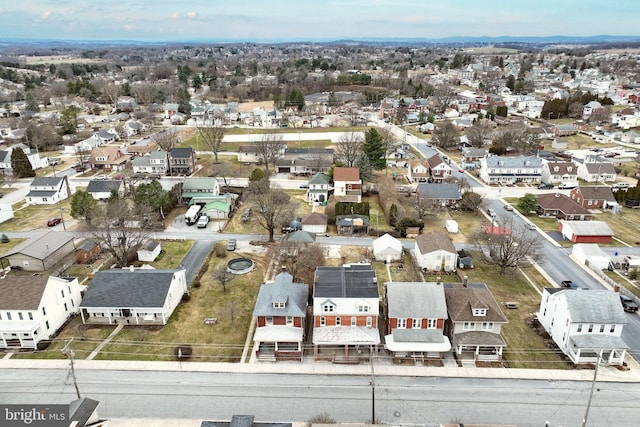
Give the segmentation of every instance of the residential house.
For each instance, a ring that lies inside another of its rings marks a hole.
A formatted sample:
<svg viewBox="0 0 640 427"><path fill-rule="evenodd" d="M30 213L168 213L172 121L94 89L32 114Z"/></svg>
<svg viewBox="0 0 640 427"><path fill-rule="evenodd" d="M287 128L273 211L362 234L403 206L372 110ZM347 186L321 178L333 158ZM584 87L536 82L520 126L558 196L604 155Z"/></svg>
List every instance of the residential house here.
<svg viewBox="0 0 640 427"><path fill-rule="evenodd" d="M101 130L93 134L97 137L97 138L101 140L101 145L111 144L115 143L118 137L116 132L115 129L101 129Z"/></svg>
<svg viewBox="0 0 640 427"><path fill-rule="evenodd" d="M370 264L352 264L339 267L317 267L313 292L313 341L315 359L325 359L337 362L357 362L363 358L368 359L370 354L375 351L380 343L380 336L378 326L379 304L379 295L376 275Z"/></svg>
<svg viewBox="0 0 640 427"><path fill-rule="evenodd" d="M421 183L417 185L416 193L416 197L419 203L422 203L424 207L448 207L453 208L457 207L462 197L458 184L450 183L435 184Z"/></svg>
<svg viewBox="0 0 640 427"><path fill-rule="evenodd" d="M164 176L168 170L168 152L161 150L155 150L157 151L152 151L145 155L140 157L134 157L132 164L134 174L154 174Z"/></svg>
<svg viewBox="0 0 640 427"><path fill-rule="evenodd" d="M12 275L5 276L0 282L0 340L0 349L36 349L40 341L48 339L55 335L58 331L71 316L77 313L81 298L80 289L77 278L68 279L52 276Z"/></svg>
<svg viewBox="0 0 640 427"><path fill-rule="evenodd" d="M26 197L27 203L32 204L44 205L46 204L50 205L55 204L70 197L72 193L67 176L63 176L59 177L35 177L30 185L30 190Z"/></svg>
<svg viewBox="0 0 640 427"><path fill-rule="evenodd" d="M164 112L164 118L167 119L171 119L171 117L178 113L179 104L177 103L166 103L163 108Z"/></svg>
<svg viewBox="0 0 640 427"><path fill-rule="evenodd" d="M327 215L316 212L313 212L304 216L303 216L301 220L302 230L310 233L317 234L325 234L327 231L328 219Z"/></svg>
<svg viewBox="0 0 640 427"><path fill-rule="evenodd" d="M501 362L506 343L501 335L501 327L509 322L508 321L485 283L468 283L465 275L463 283L445 284L444 289L448 313L448 319L445 326L445 330L451 341L458 364L462 365L468 362L474 363L481 362Z"/></svg>
<svg viewBox="0 0 640 427"><path fill-rule="evenodd" d="M171 176L179 175L183 175L187 176L192 174L195 170L196 160L196 151L191 147L186 147L184 148L173 148L170 150L168 159L169 163L169 172Z"/></svg>
<svg viewBox="0 0 640 427"><path fill-rule="evenodd" d="M577 181L577 168L574 163L566 161L551 161L542 163L542 177L541 179L543 183L558 184L564 182L573 182Z"/></svg>
<svg viewBox="0 0 640 427"><path fill-rule="evenodd" d="M476 168L480 166L480 160L487 156L487 150L483 148L469 148L463 152L461 163L465 169L469 169Z"/></svg>
<svg viewBox="0 0 640 427"><path fill-rule="evenodd" d="M502 156L491 156L480 159L480 172L479 176L481 180L488 184L496 184L503 185L523 183L539 183L542 176L542 162L540 158L533 156L516 156L512 157Z"/></svg>
<svg viewBox="0 0 640 427"><path fill-rule="evenodd" d="M310 204L317 204L324 205L327 201L330 187L329 184L329 176L319 172L309 178L308 183L307 199Z"/></svg>
<svg viewBox="0 0 640 427"><path fill-rule="evenodd" d="M426 159L414 159L409 161L407 175L408 180L413 183L426 182L430 179L429 164Z"/></svg>
<svg viewBox="0 0 640 427"><path fill-rule="evenodd" d="M577 134L577 129L571 124L560 124L553 127L553 132L554 136L558 137L569 136Z"/></svg>
<svg viewBox="0 0 640 427"><path fill-rule="evenodd" d="M343 202L361 202L362 194L362 181L359 176L359 169L355 167L336 167L333 174L334 188L334 194L336 201Z"/></svg>
<svg viewBox="0 0 640 427"><path fill-rule="evenodd" d="M139 261L144 262L151 262L155 261L160 254L162 250L160 242L156 240L149 240L137 250L137 256Z"/></svg>
<svg viewBox="0 0 640 427"><path fill-rule="evenodd" d="M457 264L457 251L448 235L440 232L433 231L417 236L415 239L416 242L414 250L415 257L420 268L429 271L455 271Z"/></svg>
<svg viewBox="0 0 640 427"><path fill-rule="evenodd" d="M549 193L545 194L538 194L537 199L536 214L547 217L555 217L559 219L570 220L590 220L593 214L588 210L584 208L566 195L558 193Z"/></svg>
<svg viewBox="0 0 640 427"><path fill-rule="evenodd" d="M612 256L603 251L596 243L577 243L573 245L571 254L581 264L587 265L591 268L602 270L608 269L612 260Z"/></svg>
<svg viewBox="0 0 640 427"><path fill-rule="evenodd" d="M139 157L149 156L151 152L159 151L159 149L155 142L152 142L147 139L143 139L145 140L135 141L125 147L126 154L130 155L134 160ZM165 151L165 157L167 154Z"/></svg>
<svg viewBox="0 0 640 427"><path fill-rule="evenodd" d="M614 232L607 223L603 221L570 221L560 220L558 232L561 232L562 236L574 243L609 243L613 240Z"/></svg>
<svg viewBox="0 0 640 427"><path fill-rule="evenodd" d="M613 164L605 161L603 162L598 161L591 158L586 158L584 163L579 164L577 168L578 178L590 183L607 182L615 182L617 174Z"/></svg>
<svg viewBox="0 0 640 427"><path fill-rule="evenodd" d="M373 255L375 260L387 263L402 261L403 249L402 242L386 232L385 234L373 240L372 244L373 250Z"/></svg>
<svg viewBox="0 0 640 427"><path fill-rule="evenodd" d="M286 272L280 272L273 282L266 282L261 285L256 301L253 314L256 320L256 328L254 336L255 354L258 360L274 361L279 360L302 360L306 321L307 304L309 289L308 285L303 283L294 283L292 275Z"/></svg>
<svg viewBox="0 0 640 427"><path fill-rule="evenodd" d="M443 161L443 159L437 154L427 159L427 161L429 168L429 182L441 182L452 175L452 170L451 166Z"/></svg>
<svg viewBox="0 0 640 427"><path fill-rule="evenodd" d="M186 177L183 183L181 197L182 203L189 205L198 204L204 204L218 199L220 192L220 185L215 177Z"/></svg>
<svg viewBox="0 0 640 427"><path fill-rule="evenodd" d="M289 173L297 175L308 175L319 172L327 173L331 165L333 164L334 150L329 148L291 148L287 147L276 161L275 168L277 173Z"/></svg>
<svg viewBox="0 0 640 427"><path fill-rule="evenodd" d="M92 169L98 169L108 171L119 171L124 170L131 159L131 156L124 153L116 146L105 146L103 147L94 148L91 153L88 163Z"/></svg>
<svg viewBox="0 0 640 427"><path fill-rule="evenodd" d="M90 153L94 149L104 145L104 141L95 134L90 137L76 143L72 145L65 146L65 152L71 154L86 153Z"/></svg>
<svg viewBox="0 0 640 427"><path fill-rule="evenodd" d="M582 116L585 121L589 118L594 114L600 113L600 112L604 111L604 108L602 104L597 101L593 100L595 101L591 101L583 106L583 114Z"/></svg>
<svg viewBox="0 0 640 427"><path fill-rule="evenodd" d="M110 198L113 192L120 195L124 195L125 188L123 180L91 180L88 184L86 190L94 199L102 201Z"/></svg>
<svg viewBox="0 0 640 427"><path fill-rule="evenodd" d="M627 321L618 294L607 290L590 290L559 288L544 288L540 306L537 316L540 323L565 355L569 357L574 364L591 364L602 363L610 365L623 365L628 347L621 337L623 328Z"/></svg>
<svg viewBox="0 0 640 427"><path fill-rule="evenodd" d="M120 323L128 325L165 325L187 290L185 269L176 270L132 269L114 269L99 271L95 274L88 287L80 306L83 323L112 324Z"/></svg>
<svg viewBox="0 0 640 427"><path fill-rule="evenodd" d="M587 209L599 209L610 210L617 214L621 210L621 206L617 203L610 186L580 186L570 191L569 197Z"/></svg>
<svg viewBox="0 0 640 427"><path fill-rule="evenodd" d="M65 233L53 231L48 231L36 237L33 237L21 243L0 256L0 260L6 260L10 266L16 269L28 271L46 271L52 268L68 255L72 253L75 249L73 236L68 235Z"/></svg>
<svg viewBox="0 0 640 427"><path fill-rule="evenodd" d="M102 251L99 242L91 239L88 239L79 246L76 250L76 263L81 264L91 263L96 260Z"/></svg>
<svg viewBox="0 0 640 427"><path fill-rule="evenodd" d="M387 282L385 286L385 296L384 305L386 314L385 333L385 348L392 353L394 358L406 358L415 360L436 359L442 359L443 353L451 350L451 344L449 339L444 333L445 322L448 317L444 288L441 283L407 282Z"/></svg>

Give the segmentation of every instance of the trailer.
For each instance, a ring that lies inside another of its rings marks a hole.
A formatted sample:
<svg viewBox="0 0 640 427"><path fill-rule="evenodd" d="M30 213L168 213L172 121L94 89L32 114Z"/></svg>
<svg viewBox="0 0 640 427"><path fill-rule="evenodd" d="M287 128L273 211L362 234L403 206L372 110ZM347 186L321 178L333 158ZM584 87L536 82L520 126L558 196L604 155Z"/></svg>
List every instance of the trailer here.
<svg viewBox="0 0 640 427"><path fill-rule="evenodd" d="M189 208L185 214L185 221L187 225L191 225L195 224L198 220L200 216L200 212L202 207L199 205L194 205Z"/></svg>

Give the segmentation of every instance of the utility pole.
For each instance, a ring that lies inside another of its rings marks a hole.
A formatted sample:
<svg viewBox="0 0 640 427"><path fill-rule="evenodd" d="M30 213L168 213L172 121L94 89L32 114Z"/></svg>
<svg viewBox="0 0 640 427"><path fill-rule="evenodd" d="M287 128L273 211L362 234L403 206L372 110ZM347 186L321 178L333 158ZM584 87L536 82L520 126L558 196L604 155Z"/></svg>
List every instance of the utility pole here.
<svg viewBox="0 0 640 427"><path fill-rule="evenodd" d="M372 396L372 405L371 407L372 411L371 424L375 424L375 389L375 377L373 359L374 352L373 351L373 346L370 346L370 357L371 377L370 381Z"/></svg>
<svg viewBox="0 0 640 427"><path fill-rule="evenodd" d="M587 423L590 408L596 381L597 374L600 361L602 357L603 352L602 348L598 355L598 357L595 368L594 375L591 387L587 405L584 417L582 423L582 427L585 427Z"/></svg>
<svg viewBox="0 0 640 427"><path fill-rule="evenodd" d="M71 350L70 345L74 338L71 338L65 345L62 350L63 354L67 355L70 360L70 375L72 378L75 389L76 390L77 398L80 399L81 397L78 386L74 368L74 359L75 353Z"/></svg>

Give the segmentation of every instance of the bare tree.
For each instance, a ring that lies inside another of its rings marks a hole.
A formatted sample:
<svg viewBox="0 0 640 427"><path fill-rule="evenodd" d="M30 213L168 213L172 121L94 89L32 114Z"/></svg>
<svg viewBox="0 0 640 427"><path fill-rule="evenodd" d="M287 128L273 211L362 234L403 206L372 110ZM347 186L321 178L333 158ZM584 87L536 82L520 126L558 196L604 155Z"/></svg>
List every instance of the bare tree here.
<svg viewBox="0 0 640 427"><path fill-rule="evenodd" d="M589 118L589 122L594 125L600 125L601 123L611 121L612 109L610 105L605 105L602 109L598 109L592 112L591 116Z"/></svg>
<svg viewBox="0 0 640 427"><path fill-rule="evenodd" d="M349 132L342 135L336 145L335 151L337 158L348 166L353 167L355 161L362 152L364 141L362 134L354 132Z"/></svg>
<svg viewBox="0 0 640 427"><path fill-rule="evenodd" d="M202 141L204 146L210 151L214 152L215 162L218 163L218 156L224 135L224 130L222 126L222 122L214 120L213 124L205 126L201 126L197 127L198 134Z"/></svg>
<svg viewBox="0 0 640 427"><path fill-rule="evenodd" d="M152 139L158 146L161 149L168 152L177 145L178 139L178 132L175 127L170 127L160 131L154 135Z"/></svg>
<svg viewBox="0 0 640 427"><path fill-rule="evenodd" d="M434 101L434 105L436 112L444 113L451 103L455 97L456 93L453 87L448 84L443 83L439 85L434 88L434 93L433 97Z"/></svg>
<svg viewBox="0 0 640 427"><path fill-rule="evenodd" d="M269 232L269 242L274 242L274 230L290 221L294 212L293 206L290 201L290 196L285 192L279 189L271 188L271 182L266 178L261 180L251 182L247 190L251 202L255 208L256 215L256 219L261 226Z"/></svg>
<svg viewBox="0 0 640 427"><path fill-rule="evenodd" d="M113 84L106 84L102 89L103 94L108 98L112 105L114 110L117 108L117 103L118 99L122 92L121 86Z"/></svg>
<svg viewBox="0 0 640 427"><path fill-rule="evenodd" d="M241 308L239 303L235 301L229 301L221 310L221 314L232 322L236 321L235 320L235 316L236 314L240 309Z"/></svg>
<svg viewBox="0 0 640 427"><path fill-rule="evenodd" d="M384 151L384 156L386 160L394 151L394 147L395 137L393 133L389 127L382 127L378 129L378 133L380 137ZM385 167L385 175L388 171L388 168Z"/></svg>
<svg viewBox="0 0 640 427"><path fill-rule="evenodd" d="M286 269L293 277L295 281L302 282L309 284L313 284L315 271L317 267L324 265L324 252L320 246L315 244L296 242L291 242L284 240L280 243L282 258L282 262Z"/></svg>
<svg viewBox="0 0 640 427"><path fill-rule="evenodd" d="M478 242L484 249L485 259L489 264L494 265L500 268L500 273L505 274L508 269L528 266L533 262L540 262L543 258L543 249L542 240L538 233L525 227L521 221L515 221L513 216L500 216L497 221L500 227L492 227L490 232L481 232L478 237Z"/></svg>
<svg viewBox="0 0 640 427"><path fill-rule="evenodd" d="M474 123L471 127L467 128L465 132L467 138L473 147L479 148L484 145L486 140L488 140L492 130L487 124L479 123Z"/></svg>
<svg viewBox="0 0 640 427"><path fill-rule="evenodd" d="M213 163L210 176L213 177L219 177L223 179L225 190L224 188L224 192L229 186L229 179L234 175L235 171L232 165L228 163L225 162Z"/></svg>
<svg viewBox="0 0 640 427"><path fill-rule="evenodd" d="M156 89L154 85L149 83L142 83L133 85L131 89L137 103L147 106L151 105L155 99L156 93Z"/></svg>
<svg viewBox="0 0 640 427"><path fill-rule="evenodd" d="M83 171L89 168L89 163L91 152L90 150L81 150L76 152L76 157L78 165L78 168L82 170Z"/></svg>
<svg viewBox="0 0 640 427"><path fill-rule="evenodd" d="M580 102L572 102L568 107L568 117L577 119L582 117L583 115L584 107L582 103Z"/></svg>
<svg viewBox="0 0 640 427"><path fill-rule="evenodd" d="M436 145L440 148L445 148L445 149L456 146L458 142L457 131L455 127L452 123L447 121L436 128L434 132L434 141Z"/></svg>
<svg viewBox="0 0 640 427"><path fill-rule="evenodd" d="M286 146L282 139L281 135L270 133L266 134L263 134L261 138L254 144L256 151L256 155L265 166L265 170L269 175L269 165L273 164L275 168L275 161L281 156Z"/></svg>
<svg viewBox="0 0 640 427"><path fill-rule="evenodd" d="M135 205L129 200L113 193L111 198L103 205L97 208L90 225L90 234L97 240L101 241L106 250L114 257L118 266L123 267L127 266L132 259L137 249L150 235L144 228L147 219L154 215L148 207Z"/></svg>
<svg viewBox="0 0 640 427"><path fill-rule="evenodd" d="M236 277L232 273L228 271L226 265L222 264L224 265L220 265L213 270L212 275L213 280L218 281L223 288L223 292L226 292L226 286Z"/></svg>

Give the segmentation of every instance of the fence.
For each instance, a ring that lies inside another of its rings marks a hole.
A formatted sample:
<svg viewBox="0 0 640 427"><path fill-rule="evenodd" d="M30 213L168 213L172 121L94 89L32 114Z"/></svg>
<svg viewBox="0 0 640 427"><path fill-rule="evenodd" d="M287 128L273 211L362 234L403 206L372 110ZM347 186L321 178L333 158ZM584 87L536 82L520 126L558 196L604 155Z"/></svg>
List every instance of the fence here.
<svg viewBox="0 0 640 427"><path fill-rule="evenodd" d="M633 293L627 289L627 288L611 278L602 271L590 263L587 259L584 264L598 275L601 279L611 286L615 291L632 299L636 304L640 305L640 299Z"/></svg>

